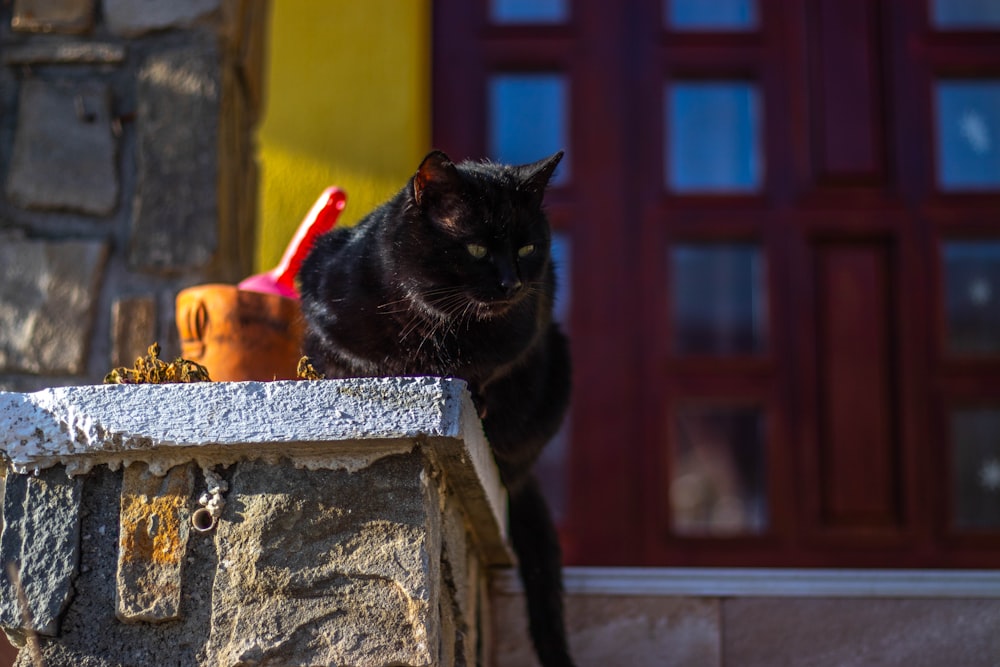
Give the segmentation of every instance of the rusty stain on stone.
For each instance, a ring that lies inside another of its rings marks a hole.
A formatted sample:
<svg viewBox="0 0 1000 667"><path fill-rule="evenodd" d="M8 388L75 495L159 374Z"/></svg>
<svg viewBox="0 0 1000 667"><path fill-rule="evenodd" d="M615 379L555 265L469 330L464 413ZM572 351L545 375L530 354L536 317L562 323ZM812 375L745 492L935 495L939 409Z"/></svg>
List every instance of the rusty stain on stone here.
<svg viewBox="0 0 1000 667"><path fill-rule="evenodd" d="M189 533L190 502L193 489L193 470L190 464L174 467L161 477L151 473L144 463L130 465L124 472L121 497L119 557L117 579L118 597L117 617L124 621L162 621L178 618L180 613L181 572Z"/></svg>
<svg viewBox="0 0 1000 667"><path fill-rule="evenodd" d="M122 558L125 562L146 561L163 564L177 563L181 560L180 547L180 522L178 518L181 510L187 503L187 498L175 492L168 492L166 496L153 497L142 495L122 496L121 521L123 531L120 545Z"/></svg>

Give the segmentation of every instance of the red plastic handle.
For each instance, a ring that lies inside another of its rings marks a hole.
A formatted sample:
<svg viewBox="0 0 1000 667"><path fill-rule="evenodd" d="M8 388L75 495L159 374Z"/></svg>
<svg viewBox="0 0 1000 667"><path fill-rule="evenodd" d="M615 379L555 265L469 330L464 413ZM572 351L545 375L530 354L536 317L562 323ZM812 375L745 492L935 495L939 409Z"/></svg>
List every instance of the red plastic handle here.
<svg viewBox="0 0 1000 667"><path fill-rule="evenodd" d="M317 237L333 228L340 214L346 206L346 193L340 189L332 186L325 189L303 220L288 246L279 264L273 269L265 273L253 275L240 282L238 287L243 290L275 294L292 299L299 299L295 284L295 279L304 259L311 249Z"/></svg>
<svg viewBox="0 0 1000 667"><path fill-rule="evenodd" d="M280 262L270 273L278 284L291 290L295 290L294 281L305 257L311 249L317 237L333 228L340 214L346 206L346 193L341 189L332 186L325 189L300 225L295 235L289 244Z"/></svg>

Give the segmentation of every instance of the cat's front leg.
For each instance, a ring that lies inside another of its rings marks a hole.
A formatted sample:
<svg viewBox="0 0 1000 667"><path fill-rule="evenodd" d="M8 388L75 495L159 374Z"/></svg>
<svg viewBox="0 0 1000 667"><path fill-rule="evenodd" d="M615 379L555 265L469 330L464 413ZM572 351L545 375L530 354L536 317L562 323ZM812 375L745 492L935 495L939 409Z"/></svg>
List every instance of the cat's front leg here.
<svg viewBox="0 0 1000 667"><path fill-rule="evenodd" d="M468 388L475 408L476 408L478 416L481 421L486 419L488 412L486 400L485 396L479 383L472 382L468 382Z"/></svg>

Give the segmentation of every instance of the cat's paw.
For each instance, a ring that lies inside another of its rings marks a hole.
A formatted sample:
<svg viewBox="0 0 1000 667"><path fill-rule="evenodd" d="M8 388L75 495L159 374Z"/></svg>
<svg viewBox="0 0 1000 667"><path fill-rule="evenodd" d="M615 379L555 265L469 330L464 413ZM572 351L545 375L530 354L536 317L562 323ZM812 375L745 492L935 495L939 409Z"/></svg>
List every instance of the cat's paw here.
<svg viewBox="0 0 1000 667"><path fill-rule="evenodd" d="M485 400L480 392L471 387L470 390L473 403L477 411L477 415L481 421L485 419L487 415L487 406Z"/></svg>

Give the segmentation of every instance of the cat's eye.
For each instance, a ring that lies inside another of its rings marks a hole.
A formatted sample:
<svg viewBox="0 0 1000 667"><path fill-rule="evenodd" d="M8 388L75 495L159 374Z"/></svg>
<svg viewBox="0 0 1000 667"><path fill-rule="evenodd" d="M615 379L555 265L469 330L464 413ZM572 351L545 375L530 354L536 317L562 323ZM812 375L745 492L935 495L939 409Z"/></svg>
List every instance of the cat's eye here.
<svg viewBox="0 0 1000 667"><path fill-rule="evenodd" d="M471 243L466 245L466 249L473 258L477 259L481 259L485 257L487 253L486 247L479 244Z"/></svg>
<svg viewBox="0 0 1000 667"><path fill-rule="evenodd" d="M536 248L535 244L528 244L518 249L518 257L524 258L534 253Z"/></svg>

